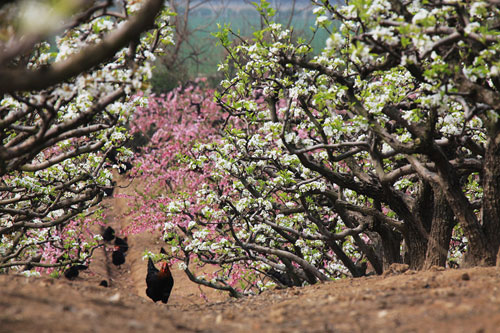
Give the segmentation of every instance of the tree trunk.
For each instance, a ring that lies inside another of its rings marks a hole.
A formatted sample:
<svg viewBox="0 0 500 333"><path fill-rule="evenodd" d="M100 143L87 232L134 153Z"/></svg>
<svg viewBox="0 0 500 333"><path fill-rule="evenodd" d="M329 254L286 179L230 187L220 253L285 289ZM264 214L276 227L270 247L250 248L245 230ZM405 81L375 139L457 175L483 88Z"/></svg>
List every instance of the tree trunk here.
<svg viewBox="0 0 500 333"><path fill-rule="evenodd" d="M400 234L392 230L384 224L377 224L373 229L379 236L381 242L382 248L383 270L387 270L392 263L401 263L402 261L400 250L400 247L402 238Z"/></svg>
<svg viewBox="0 0 500 333"><path fill-rule="evenodd" d="M496 133L496 135L491 137L488 143L486 151L483 169L483 201L482 222L482 226L487 239L494 252L497 253L500 245L500 133Z"/></svg>
<svg viewBox="0 0 500 333"><path fill-rule="evenodd" d="M428 235L430 231L432 222L434 200L432 186L427 182L420 179L417 189L415 204L412 210L414 217L412 223L405 223L407 232L405 234L405 242L407 251L405 259L405 263L409 264L410 268L417 270L423 269L427 250Z"/></svg>
<svg viewBox="0 0 500 333"><path fill-rule="evenodd" d="M427 251L424 265L424 269L428 269L434 266L445 266L452 233L455 222L453 211L449 206L443 192L437 187L434 192L434 202L432 223L427 244Z"/></svg>
<svg viewBox="0 0 500 333"><path fill-rule="evenodd" d="M448 203L453 211L458 223L460 224L469 242L469 248L464 261L465 266L490 266L495 265L496 259L496 252L489 242L469 202L464 193L460 184L458 175L444 155L439 147L433 147L432 156L432 160L435 162L438 176L438 183L446 197Z"/></svg>
<svg viewBox="0 0 500 333"><path fill-rule="evenodd" d="M427 233L422 222L421 218L418 213L418 209L411 209L407 202L403 198L402 194L397 192L393 188L385 187L384 189L386 196L385 200L389 206L404 222L405 231L403 233L407 251L405 257L405 263L409 264L410 268L416 270L422 269L425 258L426 248L426 237Z"/></svg>
<svg viewBox="0 0 500 333"><path fill-rule="evenodd" d="M427 242L426 238L418 228L414 225L408 224L407 227L407 232L404 236L407 252L405 257L405 261L410 267L410 269L417 270L421 270L424 265L427 247Z"/></svg>
<svg viewBox="0 0 500 333"><path fill-rule="evenodd" d="M421 233L424 234L424 238L430 232L434 213L434 193L432 185L428 182L424 180L420 180L417 189L415 205L414 211L418 221L421 226Z"/></svg>

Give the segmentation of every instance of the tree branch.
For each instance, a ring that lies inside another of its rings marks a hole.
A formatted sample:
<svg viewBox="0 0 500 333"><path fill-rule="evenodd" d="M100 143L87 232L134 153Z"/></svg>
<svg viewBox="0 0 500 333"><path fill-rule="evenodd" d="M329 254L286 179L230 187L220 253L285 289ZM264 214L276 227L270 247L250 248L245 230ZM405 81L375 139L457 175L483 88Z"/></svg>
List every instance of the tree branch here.
<svg viewBox="0 0 500 333"><path fill-rule="evenodd" d="M65 81L102 63L111 58L121 49L126 46L130 41L138 38L142 32L153 26L155 18L162 8L164 1L160 0L149 0L143 6L138 13L134 16L122 27L118 30L110 34L99 44L89 46L67 59L42 68L33 70L0 68L0 96L6 93L20 91L42 90L48 87Z"/></svg>

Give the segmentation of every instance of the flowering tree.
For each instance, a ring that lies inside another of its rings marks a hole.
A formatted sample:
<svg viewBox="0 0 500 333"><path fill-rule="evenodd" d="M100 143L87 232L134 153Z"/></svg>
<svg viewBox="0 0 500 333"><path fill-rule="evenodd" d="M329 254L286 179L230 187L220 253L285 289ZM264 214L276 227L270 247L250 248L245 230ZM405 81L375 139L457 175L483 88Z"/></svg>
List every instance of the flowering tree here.
<svg viewBox="0 0 500 333"><path fill-rule="evenodd" d="M205 234L199 233L193 238L195 218L203 208L193 200L199 189L209 186L215 186L222 183L215 180L215 175L212 163L204 163L198 147L203 143L218 143L221 138L219 130L224 122L224 115L214 100L214 90L204 87L206 79L198 79L163 95L150 97L146 107L138 107L131 123L131 133L144 135L148 143L135 155L136 165L131 174L139 180L141 185L136 189L136 195L131 197L134 208L132 210L134 221L125 232L135 233L147 230L164 230L164 238L172 245L170 257L181 261L181 266L193 281L230 291L235 295L239 295L238 291L228 285L211 284L191 273L188 267L193 249L189 244L194 241L209 241ZM213 228L217 225L215 221L207 224ZM152 252L147 256L156 256Z"/></svg>
<svg viewBox="0 0 500 333"><path fill-rule="evenodd" d="M269 191L278 202L275 209L263 198L255 200L248 197L243 184L255 177L255 166L242 166L239 156L248 153L243 146L234 146L232 134L247 128L247 123L224 114L213 100L213 91L190 85L179 88L164 96L150 98L147 108L139 107L134 114L131 133L141 132L148 136L149 143L136 157L137 167L132 173L140 179L142 184L135 197L135 220L128 232L140 232L145 230L160 229L164 231L164 238L171 246L171 254L194 282L230 292L234 296L239 296L244 291L258 291L276 283L287 286L300 285L305 281L313 283L319 278L325 281L330 276L342 276L349 274L341 260L345 260L356 276L362 275L366 267L347 236L352 235L356 241L362 241L355 232L366 228L365 222L357 231L338 229L339 233L333 237L337 240L346 239L345 244L333 245L334 251L325 246L325 237L308 229L294 231L294 227L306 222L306 213L285 205L286 195L279 189L271 187ZM220 268L209 276L195 276L189 265L193 262L202 266L210 264ZM253 215L265 208L274 213L256 223L241 225L247 214ZM285 157L278 165L282 167L293 160L271 142L265 149L275 149L276 159ZM249 234L249 228L258 234L242 248L240 237ZM254 247L265 254L259 255L245 252L247 248ZM342 247L355 258L353 263L343 251ZM259 131L269 134L269 128L263 127ZM305 182L302 186L316 186L311 182ZM290 268L290 276L283 272ZM295 267L296 260L303 266ZM259 103L264 106L265 102L262 98ZM288 236L285 243L282 236ZM327 276L322 270L328 270Z"/></svg>
<svg viewBox="0 0 500 333"><path fill-rule="evenodd" d="M493 265L499 246L499 130L500 81L498 77L499 9L495 2L470 2L414 1L408 4L395 1L357 0L339 8L324 0L316 2L317 26L332 32L325 48L318 56L313 56L311 48L305 41L293 42L293 31L272 22L273 9L263 0L258 7L267 25L250 40L243 40L226 25L217 36L230 55L219 69L228 73L216 98L226 117L218 139L202 138L201 144L182 153L190 168L184 170L180 195L162 195L150 213L164 227L166 239L190 278L199 283L229 291L234 295L268 286L266 276L281 285L299 285L347 275L358 276L365 274L368 263L377 274L391 263L405 261L414 269L444 266L447 259L465 252L464 265ZM203 264L214 264L222 268L208 277L195 277L187 265L193 261Z"/></svg>
<svg viewBox="0 0 500 333"><path fill-rule="evenodd" d="M458 223L468 242L467 261L470 265L493 264L498 247L498 221L494 218L498 203L496 189L496 111L498 98L496 61L494 57L498 43L496 36L498 9L495 5L479 2L469 5L415 2L408 6L373 1L359 1L338 9L324 0L317 9L317 24L329 28L331 17L341 23L339 30L333 33L324 52L317 57L309 57L310 49L306 44L290 45L289 41L291 32L271 23L268 29L256 34L255 41L232 50L231 58L239 68L237 75L223 83L226 109L239 116L253 114L272 123L286 151L297 158L301 164L322 180L322 186L310 192L325 198L311 202L322 202L338 214L343 210L362 214L364 222L373 221L371 231L378 233L384 249L394 248L394 230L403 237L406 249L406 260L415 268L437 264L444 265L449 246L452 228ZM268 101L268 107L261 111L252 103L240 103L259 89ZM228 28L221 35L222 42L228 46ZM284 108L276 103L282 98L287 102ZM307 178L292 179L292 184L308 180ZM297 202L294 206L308 208Z"/></svg>
<svg viewBox="0 0 500 333"><path fill-rule="evenodd" d="M155 59L154 52L162 52L163 45L171 43L171 29L168 23L170 12L163 8L163 1L157 0L117 2L109 1L16 1L0 7L1 24L0 63L0 135L2 142L0 149L0 271L17 266L48 268L86 261L100 240L90 232L90 216L98 220L101 211L93 209L102 199L104 189L111 185L111 172L106 167L110 164L118 163L131 154L121 148L127 137L126 124L131 111L140 100L130 98L135 91L149 89L147 81L151 74L150 62Z"/></svg>

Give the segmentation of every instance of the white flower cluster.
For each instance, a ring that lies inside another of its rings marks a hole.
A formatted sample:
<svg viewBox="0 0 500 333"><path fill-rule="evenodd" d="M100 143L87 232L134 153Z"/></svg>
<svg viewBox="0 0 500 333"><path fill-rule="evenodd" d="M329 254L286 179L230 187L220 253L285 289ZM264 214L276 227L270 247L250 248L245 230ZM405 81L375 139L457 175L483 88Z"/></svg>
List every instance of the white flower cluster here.
<svg viewBox="0 0 500 333"><path fill-rule="evenodd" d="M125 124L135 105L131 100L131 95L139 90L148 91L149 87L147 82L151 75L151 63L156 56L150 51L154 36L145 33L140 39L136 50L133 67L128 65L126 58L128 48L121 51L108 61L95 68L40 93L32 92L22 93L23 97L41 110L47 108L40 103L46 103L47 107L57 112L51 116L49 132L55 128L76 119L93 108L98 100L122 87L127 91L127 96L111 104L102 112L88 119L87 125L101 129L84 136L73 138L69 136L40 152L26 164L40 165L71 151L78 147L83 148L99 142L104 144L101 152L94 152L59 160L37 171L22 171L3 176L2 181L5 186L14 186L17 194L37 198L37 204L49 207L58 195L63 193L59 200L69 202L88 186L102 185L110 187L112 175L110 171L102 167L102 151L123 143L127 138ZM30 32L36 24L36 34L43 33L59 33L51 43L41 43L36 46L26 67L34 69L54 62L63 62L86 47L100 42L106 34L120 27L122 20L104 15L100 15L65 31L54 30L53 27L68 24L58 18L58 6L47 6L46 2L26 1L29 5L23 11L25 18L25 31ZM6 93L0 103L5 112L10 115L23 110L28 110L28 106ZM77 229L72 229L67 232L69 248L91 248L91 241L98 241L99 237L86 241L79 241ZM21 247L30 239L47 240L49 234L47 229L42 228L30 231L29 236L18 241ZM49 210L45 215L30 222L43 223L59 218L68 212L63 209ZM10 209L38 209L30 206L33 201L25 200L9 205ZM165 26L171 13L165 9L157 18L158 26ZM33 119L28 120L28 125L42 124L42 111L33 113ZM172 30L167 27L157 36L164 40L171 38ZM19 133L10 130L4 139L4 143L14 140ZM22 255L26 256L36 254L39 249L34 244ZM118 161L133 153L125 148L117 156ZM141 2L127 3L129 12L135 11ZM12 223L11 217L5 214L0 216L1 223ZM2 239L0 249L3 250L15 245ZM63 242L58 236L54 236L48 242ZM34 7L38 8L36 19L29 19L33 13ZM6 192L1 192L2 199L13 196ZM71 190L61 192L61 188L71 187ZM57 235L56 229L52 228L52 234ZM25 120L19 119L19 125ZM90 200L82 204L91 204ZM69 181L71 185L63 185Z"/></svg>

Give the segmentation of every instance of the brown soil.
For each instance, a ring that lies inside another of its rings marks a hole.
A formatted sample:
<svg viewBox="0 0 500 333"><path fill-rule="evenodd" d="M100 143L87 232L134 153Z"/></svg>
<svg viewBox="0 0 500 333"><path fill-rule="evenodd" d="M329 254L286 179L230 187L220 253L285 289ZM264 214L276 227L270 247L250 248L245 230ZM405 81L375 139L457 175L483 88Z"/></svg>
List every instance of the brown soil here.
<svg viewBox="0 0 500 333"><path fill-rule="evenodd" d="M385 276L341 280L304 287L270 291L260 295L237 300L213 290L203 289L189 281L183 272L173 268L175 283L168 305L155 304L145 296L146 262L141 259L144 250L158 251L161 245L156 235L146 233L129 237L129 249L125 264L118 268L112 265L109 251L100 250L88 271L82 271L76 280L41 278L29 278L13 275L0 275L0 332L213 332L500 332L500 269L494 267L453 270L436 269L418 273L396 268ZM118 218L126 209L125 199L114 198L106 200L110 207L108 221L117 231L125 227L128 221ZM110 282L109 288L100 287L99 282L104 279ZM199 296L202 291L206 294L208 302ZM123 193L131 189L119 189Z"/></svg>

